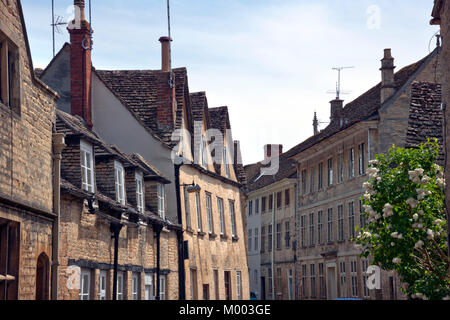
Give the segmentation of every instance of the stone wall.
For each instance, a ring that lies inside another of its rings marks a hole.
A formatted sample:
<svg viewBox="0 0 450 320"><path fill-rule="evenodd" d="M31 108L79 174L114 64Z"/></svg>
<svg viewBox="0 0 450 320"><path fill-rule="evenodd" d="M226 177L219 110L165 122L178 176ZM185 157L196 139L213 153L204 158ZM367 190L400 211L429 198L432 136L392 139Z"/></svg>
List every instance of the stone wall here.
<svg viewBox="0 0 450 320"><path fill-rule="evenodd" d="M64 300L77 300L79 296L79 289L71 289L66 285L70 275L66 273L68 266L74 265L91 270L93 281L91 288L91 299L98 299L98 283L100 270L105 270L108 276L106 296L108 300L112 299L114 251L114 240L111 236L110 223L103 215L97 215L89 214L82 200L63 193L61 207L61 223L60 256L61 263L60 274L60 298ZM156 238L151 225L145 226L137 226L133 224L123 226L119 236L119 271L124 272L126 285L125 290L125 299L131 299L131 281L133 272L140 276L140 298L145 299L145 273L155 274L156 262ZM161 255L160 266L162 274L167 274L167 299L172 300L178 299L178 261L176 232L164 230L161 233Z"/></svg>
<svg viewBox="0 0 450 320"><path fill-rule="evenodd" d="M203 285L209 285L209 298L215 301L214 269L218 271L219 299L225 300L224 272L229 271L231 275L231 299L237 300L237 272L241 271L241 293L242 299L249 299L249 281L243 217L240 191L239 187L224 183L190 166L182 166L180 174L180 184L189 184L193 181L201 187L200 196L202 232L198 231L195 194L189 194L189 209L192 228L188 228L186 223L185 196L183 191L181 197L183 220L184 238L189 244L189 260L185 260L186 284L186 299L191 299L190 294L191 283L190 270L196 270L197 276L197 298L202 299ZM214 233L209 234L208 220L206 208L206 192L211 194L213 223ZM224 203L225 233L222 237L220 234L220 224L217 197L222 198ZM234 201L236 228L236 237L232 238L229 200Z"/></svg>
<svg viewBox="0 0 450 320"><path fill-rule="evenodd" d="M53 196L52 179L52 126L55 121L55 94L34 78L26 40L19 1L0 1L0 41L7 41L10 47L14 48L17 60L18 79L20 83L17 87L19 104L12 109L0 102L0 219L18 222L20 232L19 251L20 261L18 273L18 291L14 298L23 299L34 299L36 291L36 271L38 258L42 253L51 260L52 240L52 204ZM48 281L48 295L50 285Z"/></svg>

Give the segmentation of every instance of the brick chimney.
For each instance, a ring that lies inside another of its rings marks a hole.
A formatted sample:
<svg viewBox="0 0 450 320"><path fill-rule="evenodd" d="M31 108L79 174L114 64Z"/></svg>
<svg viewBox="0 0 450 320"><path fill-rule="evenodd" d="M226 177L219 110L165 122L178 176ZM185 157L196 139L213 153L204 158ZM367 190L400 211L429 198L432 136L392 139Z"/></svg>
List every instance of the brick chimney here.
<svg viewBox="0 0 450 320"><path fill-rule="evenodd" d="M171 69L170 49L170 42L173 40L168 38L170 37L162 37L158 40L161 42L161 48L162 50L161 54L162 62L161 70L164 72L169 72Z"/></svg>
<svg viewBox="0 0 450 320"><path fill-rule="evenodd" d="M391 49L384 49L384 56L382 60L381 59L382 65L381 69L382 76L381 89L380 100L381 104L382 104L395 93L394 80L394 70L395 68L394 63L394 59L391 54Z"/></svg>
<svg viewBox="0 0 450 320"><path fill-rule="evenodd" d="M175 86L173 85L174 81L174 72L170 73L171 68L170 49L170 42L169 37L162 37L158 40L161 42L162 52L162 66L161 71L158 75L157 94L157 100L155 104L157 111L157 125L159 130L168 131L173 130L174 126L176 111L176 97Z"/></svg>
<svg viewBox="0 0 450 320"><path fill-rule="evenodd" d="M332 122L339 119L342 111L343 109L343 100L337 99L333 99L335 100L330 101L331 108L331 112L330 121Z"/></svg>
<svg viewBox="0 0 450 320"><path fill-rule="evenodd" d="M319 133L318 129L319 123L318 121L316 112L314 112L313 125L314 135L317 135Z"/></svg>
<svg viewBox="0 0 450 320"><path fill-rule="evenodd" d="M85 0L74 0L74 5L80 9L80 16L81 20L79 24L75 23L74 27L68 28L70 36L70 70L71 86L70 90L71 94L71 114L80 116L85 120L90 129L92 126L91 95L91 71L92 67L91 58L91 31L89 23L85 19L85 15L84 11L85 7Z"/></svg>

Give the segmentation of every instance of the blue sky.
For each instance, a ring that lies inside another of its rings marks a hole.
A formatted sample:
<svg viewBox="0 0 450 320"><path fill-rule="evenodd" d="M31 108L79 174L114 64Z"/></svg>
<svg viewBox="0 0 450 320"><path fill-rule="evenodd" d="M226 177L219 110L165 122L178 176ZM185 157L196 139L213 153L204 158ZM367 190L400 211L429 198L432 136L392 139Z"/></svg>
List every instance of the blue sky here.
<svg viewBox="0 0 450 320"><path fill-rule="evenodd" d="M429 42L438 27L429 25L433 1L415 0L191 0L171 0L174 67L187 67L191 92L206 91L210 107L228 105L230 113L234 138L240 140L244 163L256 162L263 157L263 144L282 143L287 150L312 135L312 118L315 110L321 122L329 121L329 102L335 96L326 92L334 89L337 75L332 66L355 66L342 74L342 89L351 92L341 97L348 103L382 80L379 69L384 48L392 48L397 70L420 59L429 53ZM94 39L93 63L97 69L160 69L160 50L159 37L167 34L166 0L92 0ZM51 27L51 0L22 0L34 65L43 69L52 58ZM56 13L66 20L71 16L67 11L73 0L56 0ZM56 35L57 51L69 38L66 29L62 27L62 33ZM431 41L431 51L435 45L435 40Z"/></svg>

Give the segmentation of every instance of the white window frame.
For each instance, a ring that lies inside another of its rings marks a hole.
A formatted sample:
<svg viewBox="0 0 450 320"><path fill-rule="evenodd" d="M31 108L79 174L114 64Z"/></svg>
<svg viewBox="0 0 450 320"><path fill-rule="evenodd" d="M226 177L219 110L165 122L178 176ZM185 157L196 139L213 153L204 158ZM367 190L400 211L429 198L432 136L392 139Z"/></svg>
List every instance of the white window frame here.
<svg viewBox="0 0 450 320"><path fill-rule="evenodd" d="M337 218L338 224L338 241L343 241L345 240L344 227L344 205L340 204L339 206L338 204L338 214Z"/></svg>
<svg viewBox="0 0 450 320"><path fill-rule="evenodd" d="M327 211L327 241L328 243L332 243L334 241L333 236L333 208L328 208Z"/></svg>
<svg viewBox="0 0 450 320"><path fill-rule="evenodd" d="M237 271L236 274L237 292L237 298L238 300L242 300L242 275L241 271Z"/></svg>
<svg viewBox="0 0 450 320"><path fill-rule="evenodd" d="M287 275L288 291L288 298L289 300L293 300L293 273L292 269L288 269L287 271Z"/></svg>
<svg viewBox="0 0 450 320"><path fill-rule="evenodd" d="M259 245L259 229L257 228L255 228L254 233L254 251L257 252Z"/></svg>
<svg viewBox="0 0 450 320"><path fill-rule="evenodd" d="M82 174L82 189L89 192L93 193L95 192L94 171L94 159L93 146L84 140L80 140L80 156L81 160L80 162Z"/></svg>
<svg viewBox="0 0 450 320"><path fill-rule="evenodd" d="M352 298L357 298L358 296L358 286L357 267L357 261L355 260L351 260L350 262L351 268L350 272L351 282L351 292Z"/></svg>
<svg viewBox="0 0 450 320"><path fill-rule="evenodd" d="M220 225L220 233L221 235L225 235L226 233L225 221L224 210L224 203L222 198L217 197L217 204L219 213Z"/></svg>
<svg viewBox="0 0 450 320"><path fill-rule="evenodd" d="M209 232L210 234L214 234L214 225L212 207L212 196L210 193L206 192L205 194L206 202L206 206L208 221Z"/></svg>
<svg viewBox="0 0 450 320"><path fill-rule="evenodd" d="M339 153L341 154L338 154L337 163L338 168L337 172L338 176L337 180L338 183L342 183L344 180L344 168L343 170L344 164L344 157L343 153Z"/></svg>
<svg viewBox="0 0 450 320"><path fill-rule="evenodd" d="M370 298L370 293L369 289L367 285L368 275L367 270L369 266L369 261L366 259L362 259L361 262L361 271L363 286L363 293L362 291L363 298L368 299Z"/></svg>
<svg viewBox="0 0 450 320"><path fill-rule="evenodd" d="M162 218L164 219L165 217L165 189L163 184L162 183L158 183L157 186L158 205L158 215Z"/></svg>
<svg viewBox="0 0 450 320"><path fill-rule="evenodd" d="M184 188L184 200L185 208L186 226L187 228L191 228L192 226L192 224L190 212L190 201L189 194L186 188Z"/></svg>
<svg viewBox="0 0 450 320"><path fill-rule="evenodd" d="M348 225L349 231L349 238L350 240L354 238L355 238L356 234L355 227L355 209L354 202L352 201L348 203L348 213L349 227Z"/></svg>
<svg viewBox="0 0 450 320"><path fill-rule="evenodd" d="M117 277L117 286L116 299L119 300L124 300L124 294L125 290L124 285L125 284L124 279L124 273L122 272L118 272Z"/></svg>
<svg viewBox="0 0 450 320"><path fill-rule="evenodd" d="M132 289L131 294L132 300L139 300L139 294L140 296L139 289L140 289L139 274L137 273L132 273Z"/></svg>
<svg viewBox="0 0 450 320"><path fill-rule="evenodd" d="M313 263L314 264L310 264L310 297L312 298L316 298L317 295L316 281L315 264Z"/></svg>
<svg viewBox="0 0 450 320"><path fill-rule="evenodd" d="M231 225L232 237L237 237L237 232L235 214L235 206L234 208L235 203L233 200L229 200L229 208L231 221Z"/></svg>
<svg viewBox="0 0 450 320"><path fill-rule="evenodd" d="M146 273L145 276L145 300L155 300L154 291L154 274L152 273Z"/></svg>
<svg viewBox="0 0 450 320"><path fill-rule="evenodd" d="M359 171L359 175L364 175L365 173L365 143L362 143L358 145L358 153Z"/></svg>
<svg viewBox="0 0 450 320"><path fill-rule="evenodd" d="M99 287L98 294L99 300L106 300L106 296L107 280L107 273L105 270L101 270L99 276Z"/></svg>
<svg viewBox="0 0 450 320"><path fill-rule="evenodd" d="M328 186L332 186L333 184L333 158L329 158L327 162L328 164L327 173L328 171Z"/></svg>
<svg viewBox="0 0 450 320"><path fill-rule="evenodd" d="M82 300L91 300L91 270L89 269L82 269L80 275L80 282L79 299Z"/></svg>
<svg viewBox="0 0 450 320"><path fill-rule="evenodd" d="M339 264L339 272L340 290L340 297L343 298L347 298L347 290L346 271L346 262L344 261L340 261Z"/></svg>
<svg viewBox="0 0 450 320"><path fill-rule="evenodd" d="M350 179L355 177L355 152L354 148L350 148L349 151L349 155L348 153L349 159L348 158L349 163L349 177Z"/></svg>
<svg viewBox="0 0 450 320"><path fill-rule="evenodd" d="M126 203L125 198L125 176L124 169L123 165L119 162L118 161L114 161L115 177L115 182L116 200L123 205L127 204Z"/></svg>
<svg viewBox="0 0 450 320"><path fill-rule="evenodd" d="M160 280L159 278L160 284L160 293L159 291L160 300L166 300L167 298L166 293L167 279L166 275L160 275Z"/></svg>
<svg viewBox="0 0 450 320"><path fill-rule="evenodd" d="M203 232L202 220L201 213L201 207L200 194L198 191L196 194L195 192L196 202L197 220L197 228L198 232Z"/></svg>
<svg viewBox="0 0 450 320"><path fill-rule="evenodd" d="M143 174L139 172L136 172L136 200L138 212L144 213L145 211L144 189L144 185Z"/></svg>
<svg viewBox="0 0 450 320"><path fill-rule="evenodd" d="M317 244L319 245L323 243L323 210L319 210L318 212L317 219L318 230L317 239Z"/></svg>

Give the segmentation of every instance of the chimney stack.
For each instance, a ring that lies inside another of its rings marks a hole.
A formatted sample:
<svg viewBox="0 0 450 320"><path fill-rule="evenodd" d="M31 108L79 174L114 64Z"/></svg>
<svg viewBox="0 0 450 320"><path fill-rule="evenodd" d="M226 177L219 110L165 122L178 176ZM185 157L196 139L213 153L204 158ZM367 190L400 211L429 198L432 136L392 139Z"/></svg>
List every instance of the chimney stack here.
<svg viewBox="0 0 450 320"><path fill-rule="evenodd" d="M161 70L164 72L170 72L171 68L170 49L170 42L173 40L168 37L162 37L158 40L161 42L162 50L162 56L161 54L162 60L162 65Z"/></svg>
<svg viewBox="0 0 450 320"><path fill-rule="evenodd" d="M316 112L314 112L313 124L314 134L315 135L317 135L319 133L318 128L319 123L318 121Z"/></svg>
<svg viewBox="0 0 450 320"><path fill-rule="evenodd" d="M337 99L333 99L335 100L330 101L331 108L331 112L330 121L332 122L339 119L341 114L341 112L343 109L343 100Z"/></svg>
<svg viewBox="0 0 450 320"><path fill-rule="evenodd" d="M382 76L381 89L380 100L381 104L382 104L395 93L394 69L395 69L394 63L394 59L391 54L391 49L384 49L384 56L382 60L381 59L382 65L381 69Z"/></svg>
<svg viewBox="0 0 450 320"><path fill-rule="evenodd" d="M282 154L283 152L283 145L281 144L267 144L264 146L264 150L265 160L272 158L273 154L272 155L272 150L276 150L278 146L278 156Z"/></svg>
<svg viewBox="0 0 450 320"><path fill-rule="evenodd" d="M80 10L80 19L79 24L75 22L75 27L68 29L70 36L70 76L71 114L73 115L77 115L83 118L86 122L89 128L92 129L91 92L91 73L92 69L91 56L91 28L89 24L85 19L84 8L85 10L85 0L74 0L74 6L78 6Z"/></svg>

